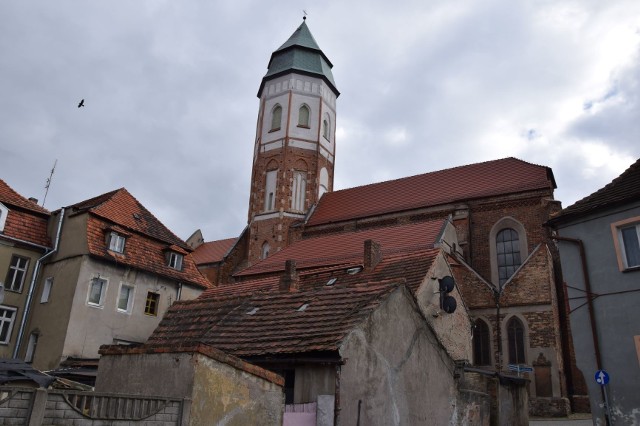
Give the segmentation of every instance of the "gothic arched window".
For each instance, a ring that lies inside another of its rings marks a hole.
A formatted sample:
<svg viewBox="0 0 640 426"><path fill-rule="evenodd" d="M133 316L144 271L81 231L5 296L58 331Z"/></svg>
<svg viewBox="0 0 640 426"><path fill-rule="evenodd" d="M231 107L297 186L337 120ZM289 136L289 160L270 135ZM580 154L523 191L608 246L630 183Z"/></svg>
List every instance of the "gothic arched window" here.
<svg viewBox="0 0 640 426"><path fill-rule="evenodd" d="M325 115L325 117L323 121L323 125L322 132L324 138L328 140L330 139L330 125L329 116L327 115Z"/></svg>
<svg viewBox="0 0 640 426"><path fill-rule="evenodd" d="M269 256L270 246L268 242L264 242L261 249L261 259L265 259Z"/></svg>
<svg viewBox="0 0 640 426"><path fill-rule="evenodd" d="M485 365L491 365L490 331L486 322L481 319L475 319L472 335L473 347L473 355L474 365L484 366Z"/></svg>
<svg viewBox="0 0 640 426"><path fill-rule="evenodd" d="M309 126L310 115L310 111L308 107L306 105L302 105L299 110L298 119L298 126L300 127L304 127L308 128Z"/></svg>
<svg viewBox="0 0 640 426"><path fill-rule="evenodd" d="M509 364L522 364L526 363L525 356L525 344L524 327L521 321L516 317L512 317L507 324L508 347L509 353Z"/></svg>
<svg viewBox="0 0 640 426"><path fill-rule="evenodd" d="M306 185L306 171L294 171L293 175L292 190L291 206L292 210L299 211L305 211Z"/></svg>
<svg viewBox="0 0 640 426"><path fill-rule="evenodd" d="M272 113L271 127L270 130L272 131L279 130L281 127L282 113L282 107L279 105L277 105L273 108Z"/></svg>
<svg viewBox="0 0 640 426"><path fill-rule="evenodd" d="M496 240L497 266L498 270L499 284L502 284L508 280L518 268L521 264L520 246L519 235L517 231L511 228L506 228L497 233Z"/></svg>

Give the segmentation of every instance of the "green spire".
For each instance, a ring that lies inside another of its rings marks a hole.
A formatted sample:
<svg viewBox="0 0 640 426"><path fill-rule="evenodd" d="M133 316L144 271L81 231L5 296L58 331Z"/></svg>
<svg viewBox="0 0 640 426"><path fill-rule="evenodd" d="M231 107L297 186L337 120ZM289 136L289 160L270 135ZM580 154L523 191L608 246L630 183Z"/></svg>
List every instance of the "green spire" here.
<svg viewBox="0 0 640 426"><path fill-rule="evenodd" d="M339 94L334 81L331 69L333 65L321 50L308 28L304 19L303 22L285 43L272 53L268 66L268 70L266 74L263 78L258 93L258 97L260 97L266 82L270 80L291 72L298 72L298 73L322 78L332 89L338 97Z"/></svg>

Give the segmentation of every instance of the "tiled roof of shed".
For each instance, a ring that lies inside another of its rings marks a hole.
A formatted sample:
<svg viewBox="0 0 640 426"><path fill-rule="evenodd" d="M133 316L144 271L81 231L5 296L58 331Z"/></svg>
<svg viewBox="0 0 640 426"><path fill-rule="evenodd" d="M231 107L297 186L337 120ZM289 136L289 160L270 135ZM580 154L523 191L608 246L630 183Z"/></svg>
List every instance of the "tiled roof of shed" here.
<svg viewBox="0 0 640 426"><path fill-rule="evenodd" d="M640 159L639 159L620 175L611 182L602 188L561 211L557 216L550 221L551 223L562 222L591 213L598 210L640 200Z"/></svg>
<svg viewBox="0 0 640 426"><path fill-rule="evenodd" d="M391 293L403 284L415 291L428 273L440 250L431 249L404 252L388 256L372 271L350 275L345 270L331 272L301 274L299 291L286 291L278 290L279 277L276 276L213 288L204 292L198 299L174 303L147 342L151 346L167 347L202 342L239 357L284 354L297 354L318 351L330 351L338 349L344 337L368 316ZM330 277L336 277L337 281L331 286L326 285Z"/></svg>
<svg viewBox="0 0 640 426"><path fill-rule="evenodd" d="M47 226L50 212L42 207L20 195L0 179L0 202L9 209L4 228L0 235L3 235L36 244L42 246L51 246L51 242L47 232Z"/></svg>
<svg viewBox="0 0 640 426"><path fill-rule="evenodd" d="M222 261L224 256L233 245L238 238L230 238L221 240L206 242L197 247L192 254L194 260L197 265L220 262Z"/></svg>
<svg viewBox="0 0 640 426"><path fill-rule="evenodd" d="M446 222L442 219L402 225L331 234L299 240L264 260L239 272L235 276L240 277L279 271L284 271L285 260L295 260L298 269L351 264L362 264L364 255L364 241L370 239L381 245L383 253L388 254L409 248L433 248Z"/></svg>
<svg viewBox="0 0 640 426"><path fill-rule="evenodd" d="M409 177L326 193L322 197L308 223L309 226L325 224L453 203L485 197L517 193L534 190L555 188L555 182L550 168L533 164L514 158L496 160L457 167Z"/></svg>

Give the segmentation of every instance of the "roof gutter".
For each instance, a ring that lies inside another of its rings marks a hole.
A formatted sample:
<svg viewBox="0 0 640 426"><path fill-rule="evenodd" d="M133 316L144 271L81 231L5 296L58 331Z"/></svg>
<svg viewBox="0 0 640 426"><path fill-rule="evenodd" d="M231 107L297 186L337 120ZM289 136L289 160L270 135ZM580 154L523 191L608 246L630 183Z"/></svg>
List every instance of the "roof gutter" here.
<svg viewBox="0 0 640 426"><path fill-rule="evenodd" d="M49 247L33 243L28 241L5 235L2 235L1 238L5 239L22 244L23 244L35 247L40 249L46 252L52 249Z"/></svg>
<svg viewBox="0 0 640 426"><path fill-rule="evenodd" d="M46 253L36 261L26 300L22 318L15 345L12 357L17 359L21 344L22 338L23 338L26 326L26 322L30 311L33 298L35 292L36 282L43 260L55 253L58 249L65 210L63 207L60 211L60 215L57 228L55 244L53 249L46 248Z"/></svg>

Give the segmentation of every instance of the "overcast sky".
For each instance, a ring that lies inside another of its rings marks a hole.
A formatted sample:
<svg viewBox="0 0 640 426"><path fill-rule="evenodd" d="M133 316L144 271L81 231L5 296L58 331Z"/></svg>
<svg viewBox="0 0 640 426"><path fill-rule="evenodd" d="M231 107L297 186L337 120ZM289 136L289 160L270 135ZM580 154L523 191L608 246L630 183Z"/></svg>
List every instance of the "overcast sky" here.
<svg viewBox="0 0 640 426"><path fill-rule="evenodd" d="M246 225L252 152L258 108L257 91L271 55L302 23L303 9L308 13L307 23L318 44L334 65L333 72L340 95L337 107L337 150L334 190L510 156L552 167L559 187L555 194L565 207L605 185L640 157L640 0L521 1L507 0L428 1L276 1L129 1L8 0L0 2L0 177L21 194L43 201L46 180L56 158L58 162L44 207L54 210L121 187L125 187L177 235L185 239L199 227L207 240L237 236ZM83 97L86 107L76 108Z"/></svg>

